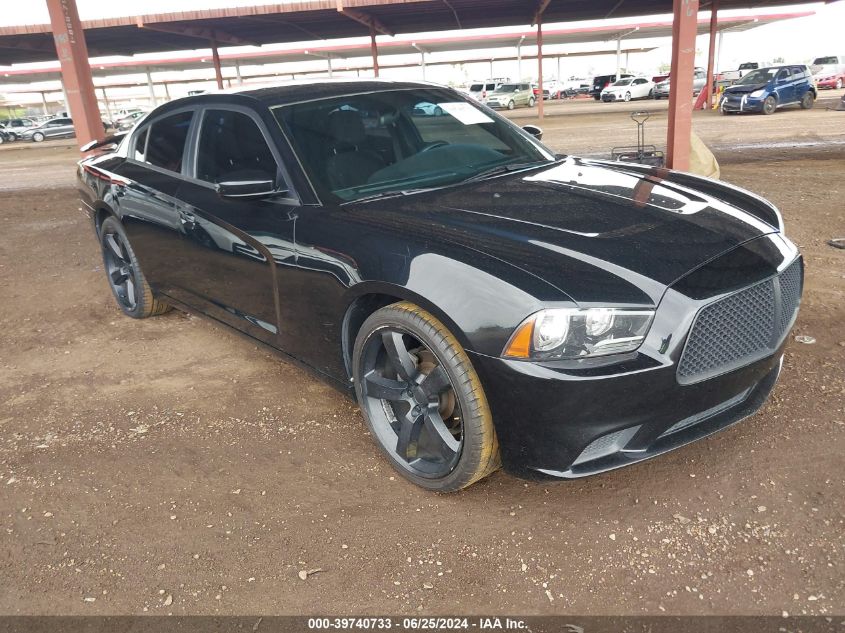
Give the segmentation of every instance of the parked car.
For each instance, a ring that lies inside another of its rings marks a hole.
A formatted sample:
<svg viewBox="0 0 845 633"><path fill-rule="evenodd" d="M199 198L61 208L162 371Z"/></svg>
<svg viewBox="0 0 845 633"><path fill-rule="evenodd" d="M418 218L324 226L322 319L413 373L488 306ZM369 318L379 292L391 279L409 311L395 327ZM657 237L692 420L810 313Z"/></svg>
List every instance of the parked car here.
<svg viewBox="0 0 845 633"><path fill-rule="evenodd" d="M601 100L605 102L616 101L621 100L628 101L653 97L654 85L649 79L642 77L630 77L621 79L602 90L601 95Z"/></svg>
<svg viewBox="0 0 845 633"><path fill-rule="evenodd" d="M816 90L809 68L805 65L785 65L758 69L747 74L735 84L725 89L720 101L720 110L725 114L740 112L761 112L765 114L773 114L777 108L792 105L799 105L803 109L812 109L816 96Z"/></svg>
<svg viewBox="0 0 845 633"><path fill-rule="evenodd" d="M813 74L817 88L828 89L841 89L845 83L845 56L829 56L816 58L809 67Z"/></svg>
<svg viewBox="0 0 845 633"><path fill-rule="evenodd" d="M7 135L9 141L14 141L18 139L24 131L37 125L33 119L29 118L13 118L0 121L0 125L2 125Z"/></svg>
<svg viewBox="0 0 845 633"><path fill-rule="evenodd" d="M721 81L727 84L733 84L751 71L766 67L768 66L768 64L757 62L744 62L739 65L738 69L734 70L725 71L720 74Z"/></svg>
<svg viewBox="0 0 845 633"><path fill-rule="evenodd" d="M697 67L694 69L693 88L693 96L698 95L705 86L707 81L707 70ZM653 96L656 99L668 98L670 93L670 78L668 77L660 82L655 84Z"/></svg>
<svg viewBox="0 0 845 633"><path fill-rule="evenodd" d="M428 102L421 102L416 104L412 113L416 116L434 116L438 117L444 114L442 107L436 104Z"/></svg>
<svg viewBox="0 0 845 633"><path fill-rule="evenodd" d="M78 163L79 190L103 255L104 277L120 309L131 318L162 314L173 306L210 317L284 353L357 398L370 433L391 464L408 480L430 490L453 491L471 484L500 467L532 477L577 478L648 459L725 428L758 410L779 378L785 342L797 314L804 279L801 256L784 234L782 218L773 204L735 186L684 173L624 163L556 156L531 134L454 90L420 83L361 80L340 83L317 80L267 88L184 97L158 107L113 150ZM451 104L434 129L412 113L422 103ZM322 441L347 449L328 431Z"/></svg>
<svg viewBox="0 0 845 633"><path fill-rule="evenodd" d="M594 77L592 81L592 88L587 92L597 100L601 100L601 93L604 89L617 81L617 77L614 73L610 75L602 75ZM633 77L633 75L629 73L621 73L618 79Z"/></svg>
<svg viewBox="0 0 845 633"><path fill-rule="evenodd" d="M147 112L138 110L128 114L115 121L114 126L116 130L121 131L129 130L142 118L147 115Z"/></svg>
<svg viewBox="0 0 845 633"><path fill-rule="evenodd" d="M10 135L0 124L0 144L1 144L12 141L13 140L10 136Z"/></svg>
<svg viewBox="0 0 845 633"><path fill-rule="evenodd" d="M478 82L474 82L469 85L467 92L471 97L478 101L484 102L491 93L496 90L496 88L508 80L496 79L489 79L487 80Z"/></svg>
<svg viewBox="0 0 845 633"><path fill-rule="evenodd" d="M529 107L533 107L536 101L531 84L527 83L506 83L497 87L487 98L484 103L491 108L506 108L511 110L518 106L525 105Z"/></svg>
<svg viewBox="0 0 845 633"><path fill-rule="evenodd" d="M75 131L72 119L61 117L49 119L49 120L33 128L27 129L21 133L20 138L24 140L30 140L34 142L40 142L50 138L65 138L75 136Z"/></svg>

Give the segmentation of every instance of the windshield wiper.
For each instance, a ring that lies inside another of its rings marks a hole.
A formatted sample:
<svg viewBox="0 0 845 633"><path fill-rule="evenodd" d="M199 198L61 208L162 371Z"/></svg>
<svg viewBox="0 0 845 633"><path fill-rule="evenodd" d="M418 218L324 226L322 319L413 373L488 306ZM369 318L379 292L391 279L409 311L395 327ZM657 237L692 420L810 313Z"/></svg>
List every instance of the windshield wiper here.
<svg viewBox="0 0 845 633"><path fill-rule="evenodd" d="M472 182L485 179L500 174L509 172L522 170L547 164L553 163L555 161L544 161L512 163L492 167L477 173L460 182Z"/></svg>
<svg viewBox="0 0 845 633"><path fill-rule="evenodd" d="M440 187L435 187L433 188L416 188L397 190L382 191L359 198L354 199L343 202L342 205L370 201L383 198L403 196L432 190Z"/></svg>

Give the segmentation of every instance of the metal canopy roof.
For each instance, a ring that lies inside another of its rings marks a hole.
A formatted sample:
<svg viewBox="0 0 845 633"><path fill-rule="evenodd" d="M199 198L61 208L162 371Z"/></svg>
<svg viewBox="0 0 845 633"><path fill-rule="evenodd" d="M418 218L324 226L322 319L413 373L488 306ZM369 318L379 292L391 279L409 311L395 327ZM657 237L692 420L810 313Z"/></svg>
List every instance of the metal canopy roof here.
<svg viewBox="0 0 845 633"><path fill-rule="evenodd" d="M379 42L379 56L417 54L422 50L429 53L508 48L506 52L476 57L472 60L431 60L426 63L431 65L437 62L456 63L471 61L502 60L513 56L512 50L520 41L525 47L536 46L536 30L516 30L491 34L482 34L469 31L464 34L449 37L425 36L413 39L399 38ZM672 20L653 20L645 22L596 26L546 29L543 34L544 46L586 43L613 40L624 35L626 43L639 39L672 36ZM339 45L327 43L305 48L227 53L220 53L221 67L234 67L235 63L246 65L312 61L316 59L330 57L334 60L370 56L369 40L357 43ZM213 66L210 55L193 54L158 60L140 60L134 59L91 64L92 76L99 77L144 72L209 69ZM813 12L799 12L726 17L718 20L719 31L743 31L781 20L811 15ZM61 79L61 74L58 62L48 67L37 69L0 69L0 84L17 84ZM698 33L703 34L709 31L709 18L699 18ZM547 57L574 56L574 51L566 53L547 51Z"/></svg>
<svg viewBox="0 0 845 633"><path fill-rule="evenodd" d="M524 25L532 22L538 5L537 0L312 0L303 2L90 20L83 22L90 56L124 55L194 49L200 44L205 47L212 36L220 45L256 45L361 36L369 33L371 24L378 33L393 34L459 29ZM544 10L543 21L547 23L612 18L636 17L672 12L672 0L552 0ZM56 54L50 24L0 27L0 64L55 60ZM808 3L812 0L720 0L720 10L769 7ZM700 9L707 9L711 2L703 0Z"/></svg>

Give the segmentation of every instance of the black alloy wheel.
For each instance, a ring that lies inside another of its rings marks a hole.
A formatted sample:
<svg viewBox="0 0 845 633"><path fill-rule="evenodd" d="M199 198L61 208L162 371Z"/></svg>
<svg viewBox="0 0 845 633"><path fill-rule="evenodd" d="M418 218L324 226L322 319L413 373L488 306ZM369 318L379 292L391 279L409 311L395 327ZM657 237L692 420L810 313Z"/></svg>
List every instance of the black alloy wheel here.
<svg viewBox="0 0 845 633"><path fill-rule="evenodd" d="M477 375L460 345L436 318L413 304L405 302L382 308L369 317L362 327L355 344L353 359L356 393L370 431L395 468L404 476L422 487L443 492L457 490L467 486L498 468L498 446L489 410Z"/></svg>
<svg viewBox="0 0 845 633"><path fill-rule="evenodd" d="M155 298L145 278L121 224L116 218L110 217L105 220L100 228L100 239L105 271L110 288L121 310L128 316L135 318L144 318L164 313L169 309L169 305Z"/></svg>

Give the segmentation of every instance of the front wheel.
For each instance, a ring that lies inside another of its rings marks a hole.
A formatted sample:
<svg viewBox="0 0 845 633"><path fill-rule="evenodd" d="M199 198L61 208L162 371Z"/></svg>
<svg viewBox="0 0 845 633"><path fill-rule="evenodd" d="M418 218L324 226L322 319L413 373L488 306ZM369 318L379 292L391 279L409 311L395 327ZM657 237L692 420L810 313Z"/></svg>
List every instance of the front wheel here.
<svg viewBox="0 0 845 633"><path fill-rule="evenodd" d="M803 96L800 103L800 107L803 109L810 109L813 107L815 98L813 93L811 91L807 91Z"/></svg>
<svg viewBox="0 0 845 633"><path fill-rule="evenodd" d="M515 108L515 104L513 100L512 100L508 102L507 107L508 110L512 110Z"/></svg>
<svg viewBox="0 0 845 633"><path fill-rule="evenodd" d="M434 115L435 117L439 117L443 115L443 111L441 107L440 106L436 106L434 110Z"/></svg>
<svg viewBox="0 0 845 633"><path fill-rule="evenodd" d="M632 96L630 92L626 92L624 96L624 100L625 102L629 102L631 100Z"/></svg>
<svg viewBox="0 0 845 633"><path fill-rule="evenodd" d="M32 137L33 142L41 142L45 140L45 136L43 133L39 132L35 132Z"/></svg>
<svg viewBox="0 0 845 633"><path fill-rule="evenodd" d="M533 107L535 104L535 100L533 97L529 99L528 104L529 107Z"/></svg>
<svg viewBox="0 0 845 633"><path fill-rule="evenodd" d="M766 115L770 115L774 113L776 109L776 99L771 95L764 100L762 108L762 113Z"/></svg>
<svg viewBox="0 0 845 633"><path fill-rule="evenodd" d="M170 309L169 305L155 298L120 222L114 216L103 220L99 233L105 271L110 288L121 310L128 316L135 318L144 318L165 313Z"/></svg>
<svg viewBox="0 0 845 633"><path fill-rule="evenodd" d="M843 81L840 77L839 79L837 79L835 86L837 90L842 88L843 86Z"/></svg>
<svg viewBox="0 0 845 633"><path fill-rule="evenodd" d="M462 346L437 318L412 303L401 302L376 310L362 325L353 349L353 376L357 397L370 432L397 471L410 481L426 489L442 492L452 492L468 486L495 471L500 464L498 443L489 407L479 378Z"/></svg>

